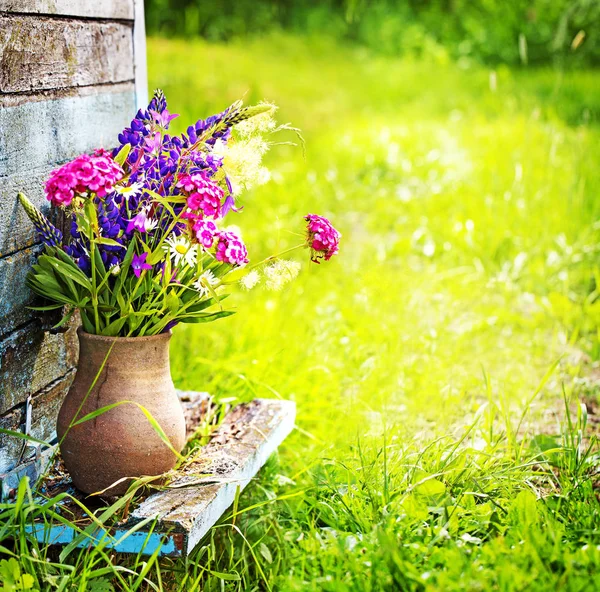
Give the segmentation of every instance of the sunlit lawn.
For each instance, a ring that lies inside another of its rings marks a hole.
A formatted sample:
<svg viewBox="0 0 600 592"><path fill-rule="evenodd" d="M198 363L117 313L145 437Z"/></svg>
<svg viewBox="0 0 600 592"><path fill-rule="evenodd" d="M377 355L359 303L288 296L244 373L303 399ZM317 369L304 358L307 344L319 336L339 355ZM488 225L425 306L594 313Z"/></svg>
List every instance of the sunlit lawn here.
<svg viewBox="0 0 600 592"><path fill-rule="evenodd" d="M222 398L285 397L298 404L298 429L258 481L241 498L240 507L269 502L236 518L248 542L229 527L220 528L214 548L208 543L185 570L172 576L187 591L203 569L239 574L242 581L222 580L206 571L198 581L201 589L378 590L416 589L589 590L600 588L600 512L588 473L594 463L560 439L537 438L546 447L565 446L550 456L559 469L529 462L538 451L529 438L541 433L560 434L562 395L582 394L577 347L597 356L595 288L600 180L598 173L600 77L597 73L514 72L453 65L440 58L417 61L375 58L363 50L331 45L324 40L272 36L261 41L223 45L152 40L149 45L150 86L164 88L170 107L184 122L219 111L240 96L249 104L263 99L279 104L279 120L300 127L306 140L306 159L299 148L274 145L268 160L274 180L243 198L244 212L229 222L240 226L254 260L297 243L306 212L328 215L343 234L340 256L317 267L302 256L303 270L296 282L278 294L260 288L233 296L240 314L215 324L177 328L172 351L174 377L180 387L207 390ZM273 137L274 142L295 141L292 132Z"/></svg>

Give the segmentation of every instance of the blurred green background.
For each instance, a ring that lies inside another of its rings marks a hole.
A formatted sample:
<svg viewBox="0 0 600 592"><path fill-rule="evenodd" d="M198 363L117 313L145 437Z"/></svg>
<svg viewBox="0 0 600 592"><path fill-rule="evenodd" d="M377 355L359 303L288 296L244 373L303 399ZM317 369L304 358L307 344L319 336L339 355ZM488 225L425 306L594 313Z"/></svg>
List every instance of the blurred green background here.
<svg viewBox="0 0 600 592"><path fill-rule="evenodd" d="M343 235L339 256L317 267L302 256L301 277L278 294L259 287L232 295L240 314L209 325L177 327L172 344L172 370L177 386L211 391L219 400L238 401L260 396L290 398L298 404L298 428L240 500L241 515L227 517L184 567L174 564L170 577L175 589L230 590L600 590L600 511L597 496L598 451L586 424L598 401L598 387L593 378L600 352L598 344L600 96L598 2L583 0L379 2L206 2L153 0L147 1L148 55L151 86L164 88L177 131L241 98L248 104L267 99L279 105L278 120L299 127L306 141L306 158L291 132L276 134L267 161L273 180L240 197L244 211L227 219L240 227L253 261L296 244L307 211L328 216Z"/></svg>
<svg viewBox="0 0 600 592"><path fill-rule="evenodd" d="M445 52L454 58L471 57L487 63L524 64L546 64L558 61L574 64L598 64L600 60L600 4L595 0L321 0L317 2L308 0L224 0L216 2L203 2L199 0L146 0L147 26L151 34L185 37L201 36L214 42L255 35L278 29L304 34L325 34L341 41L361 44L379 53L389 55L424 54ZM584 39L577 36L581 31L586 35Z"/></svg>

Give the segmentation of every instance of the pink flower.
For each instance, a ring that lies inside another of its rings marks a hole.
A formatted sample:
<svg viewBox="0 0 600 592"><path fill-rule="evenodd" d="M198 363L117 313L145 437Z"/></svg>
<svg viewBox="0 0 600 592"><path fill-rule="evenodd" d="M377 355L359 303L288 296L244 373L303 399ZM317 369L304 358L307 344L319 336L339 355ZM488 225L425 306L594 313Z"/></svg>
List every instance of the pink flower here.
<svg viewBox="0 0 600 592"><path fill-rule="evenodd" d="M187 207L203 216L211 217L214 219L221 217L221 200L224 195L225 191L210 179L203 173L197 173L193 174L182 174L178 181L177 186L189 194L187 200Z"/></svg>
<svg viewBox="0 0 600 592"><path fill-rule="evenodd" d="M170 121L179 116L176 114L172 114L166 109L163 110L165 111L159 112L151 110L150 112L152 115L155 122L162 127L168 128Z"/></svg>
<svg viewBox="0 0 600 592"><path fill-rule="evenodd" d="M104 197L124 175L122 168L113 160L109 153L101 149L92 155L84 154L72 161L52 171L45 185L46 198L55 205L69 206L76 194L96 193L97 197Z"/></svg>
<svg viewBox="0 0 600 592"><path fill-rule="evenodd" d="M311 260L316 263L319 263L319 259L329 260L334 255L338 253L341 235L331 224L327 218L318 215L309 214L304 217L308 223L307 228L307 244L311 250Z"/></svg>
<svg viewBox="0 0 600 592"><path fill-rule="evenodd" d="M215 257L218 261L224 262L233 265L242 266L249 262L247 250L241 238L233 232L225 231L221 231L216 234L217 241Z"/></svg>
<svg viewBox="0 0 600 592"><path fill-rule="evenodd" d="M203 245L204 248L209 249L213 246L214 240L218 232L217 227L213 221L202 219L197 219L193 226L193 231L199 243Z"/></svg>

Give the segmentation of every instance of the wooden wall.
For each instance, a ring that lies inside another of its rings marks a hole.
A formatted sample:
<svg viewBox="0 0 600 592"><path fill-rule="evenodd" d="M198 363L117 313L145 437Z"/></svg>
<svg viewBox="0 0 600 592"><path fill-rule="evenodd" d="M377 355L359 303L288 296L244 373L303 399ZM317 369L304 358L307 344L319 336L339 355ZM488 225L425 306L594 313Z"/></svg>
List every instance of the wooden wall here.
<svg viewBox="0 0 600 592"><path fill-rule="evenodd" d="M33 228L17 201L17 191L22 191L47 214L51 215L41 186L50 170L57 165L98 147L113 148L118 132L129 123L137 107L147 104L147 91L143 0L0 0L0 428L27 432L33 436L47 440L53 438L57 411L73 377L77 356L77 342L74 326L64 333L52 334L43 330L57 320L28 310L34 296L25 286L25 277L40 248L35 239ZM23 449L23 441L0 434L0 475L12 469L31 452Z"/></svg>

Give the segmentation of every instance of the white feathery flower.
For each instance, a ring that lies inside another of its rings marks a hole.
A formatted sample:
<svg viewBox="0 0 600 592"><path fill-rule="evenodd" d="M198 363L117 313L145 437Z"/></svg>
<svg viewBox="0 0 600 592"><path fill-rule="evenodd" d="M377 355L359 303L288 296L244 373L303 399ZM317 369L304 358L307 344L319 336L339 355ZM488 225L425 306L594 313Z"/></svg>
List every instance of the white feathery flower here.
<svg viewBox="0 0 600 592"><path fill-rule="evenodd" d="M300 270L301 266L298 262L290 260L277 260L272 264L267 266L264 270L265 277L267 278L266 283L267 290L268 289L276 291L280 290L288 283L296 278Z"/></svg>
<svg viewBox="0 0 600 592"><path fill-rule="evenodd" d="M214 274L211 270L205 270L199 277L193 285L196 290L202 295L200 296L206 296L210 293L209 286L213 287L217 285L220 281Z"/></svg>
<svg viewBox="0 0 600 592"><path fill-rule="evenodd" d="M187 266L192 267L196 265L197 250L197 246L193 244L186 238L180 235L181 236L172 236L168 238L163 246L163 248L173 260L176 266L180 264L183 261Z"/></svg>
<svg viewBox="0 0 600 592"><path fill-rule="evenodd" d="M271 107L271 109L267 111L236 124L235 131L242 137L247 137L258 134L266 134L274 131L277 125L274 116L278 106L268 103L262 102L258 104Z"/></svg>
<svg viewBox="0 0 600 592"><path fill-rule="evenodd" d="M269 145L260 135L236 140L230 139L226 146L223 142L214 146L213 154L223 158L223 169L232 185L233 193L237 194L252 187L266 183L270 178L269 172L262 164L263 155L268 151Z"/></svg>
<svg viewBox="0 0 600 592"><path fill-rule="evenodd" d="M241 285L244 289L249 291L257 285L260 281L260 273L256 270L251 270L243 277L239 280Z"/></svg>

